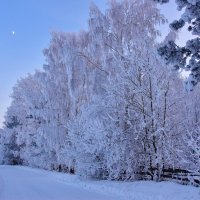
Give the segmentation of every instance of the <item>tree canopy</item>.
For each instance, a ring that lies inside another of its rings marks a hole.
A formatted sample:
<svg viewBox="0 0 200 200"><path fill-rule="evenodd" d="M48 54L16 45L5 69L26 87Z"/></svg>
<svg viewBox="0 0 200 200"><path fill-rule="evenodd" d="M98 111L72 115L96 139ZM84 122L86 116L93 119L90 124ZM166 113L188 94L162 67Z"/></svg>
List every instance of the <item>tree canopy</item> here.
<svg viewBox="0 0 200 200"><path fill-rule="evenodd" d="M197 37L186 42L185 46L181 47L177 45L174 41L170 41L166 44L159 48L159 54L169 63L173 64L175 70L184 69L182 70L190 71L190 74L187 81L186 82L188 91L189 90L193 90L193 87L199 83L200 81L200 25L200 0L176 0L177 8L180 12L180 10L184 10L184 11L180 19L176 20L173 21L170 25L171 29L176 31L180 29L184 26L187 26L188 31L190 32ZM169 2L169 0L154 0L160 3L165 3Z"/></svg>

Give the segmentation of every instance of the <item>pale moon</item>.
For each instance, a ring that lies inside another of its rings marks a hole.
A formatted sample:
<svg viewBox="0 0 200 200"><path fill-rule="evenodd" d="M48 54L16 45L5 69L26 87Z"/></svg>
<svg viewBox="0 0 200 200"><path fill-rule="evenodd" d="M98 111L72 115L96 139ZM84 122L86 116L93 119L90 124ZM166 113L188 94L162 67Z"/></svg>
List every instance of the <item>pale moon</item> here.
<svg viewBox="0 0 200 200"><path fill-rule="evenodd" d="M12 31L12 35L15 35L15 31Z"/></svg>

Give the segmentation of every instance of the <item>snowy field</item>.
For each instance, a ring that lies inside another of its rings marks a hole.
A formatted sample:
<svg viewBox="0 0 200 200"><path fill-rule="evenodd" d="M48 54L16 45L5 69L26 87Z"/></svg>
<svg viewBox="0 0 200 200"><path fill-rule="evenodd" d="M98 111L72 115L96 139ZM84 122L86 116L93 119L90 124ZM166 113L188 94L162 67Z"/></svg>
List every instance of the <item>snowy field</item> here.
<svg viewBox="0 0 200 200"><path fill-rule="evenodd" d="M99 181L90 181L80 180L78 177L70 175L25 167L15 166L0 166L0 200L200 200L200 189L192 186L183 186L175 183L165 182L156 183L154 182L121 182Z"/></svg>

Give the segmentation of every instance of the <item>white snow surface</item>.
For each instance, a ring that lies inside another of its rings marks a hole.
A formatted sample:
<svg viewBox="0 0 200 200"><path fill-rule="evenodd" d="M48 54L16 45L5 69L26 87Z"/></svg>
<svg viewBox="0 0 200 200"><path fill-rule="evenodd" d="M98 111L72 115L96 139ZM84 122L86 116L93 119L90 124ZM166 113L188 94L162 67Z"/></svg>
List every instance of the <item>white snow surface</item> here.
<svg viewBox="0 0 200 200"><path fill-rule="evenodd" d="M27 167L15 166L0 166L0 200L70 200L200 200L200 189L192 186L185 186L170 182L162 182L158 183L149 181L125 182L106 181L86 180L80 180L80 178L76 176L60 173L47 171L39 169L35 169Z"/></svg>

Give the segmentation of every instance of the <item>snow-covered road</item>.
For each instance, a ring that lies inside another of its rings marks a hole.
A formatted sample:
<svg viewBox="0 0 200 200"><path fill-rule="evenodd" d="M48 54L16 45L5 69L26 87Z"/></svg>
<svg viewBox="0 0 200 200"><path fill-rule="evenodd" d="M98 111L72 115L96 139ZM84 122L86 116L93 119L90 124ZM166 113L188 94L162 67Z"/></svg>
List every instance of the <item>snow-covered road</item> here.
<svg viewBox="0 0 200 200"><path fill-rule="evenodd" d="M117 197L103 195L96 192L91 192L82 188L77 187L72 185L66 184L55 177L56 173L40 170L23 167L13 166L0 166L0 200L110 200L117 199Z"/></svg>
<svg viewBox="0 0 200 200"><path fill-rule="evenodd" d="M76 176L60 173L47 171L39 169L35 169L27 167L17 166L0 166L0 200L200 200L200 188L196 188L192 186L185 186L170 182L160 182L144 181L128 182L106 181L85 180L81 180Z"/></svg>

